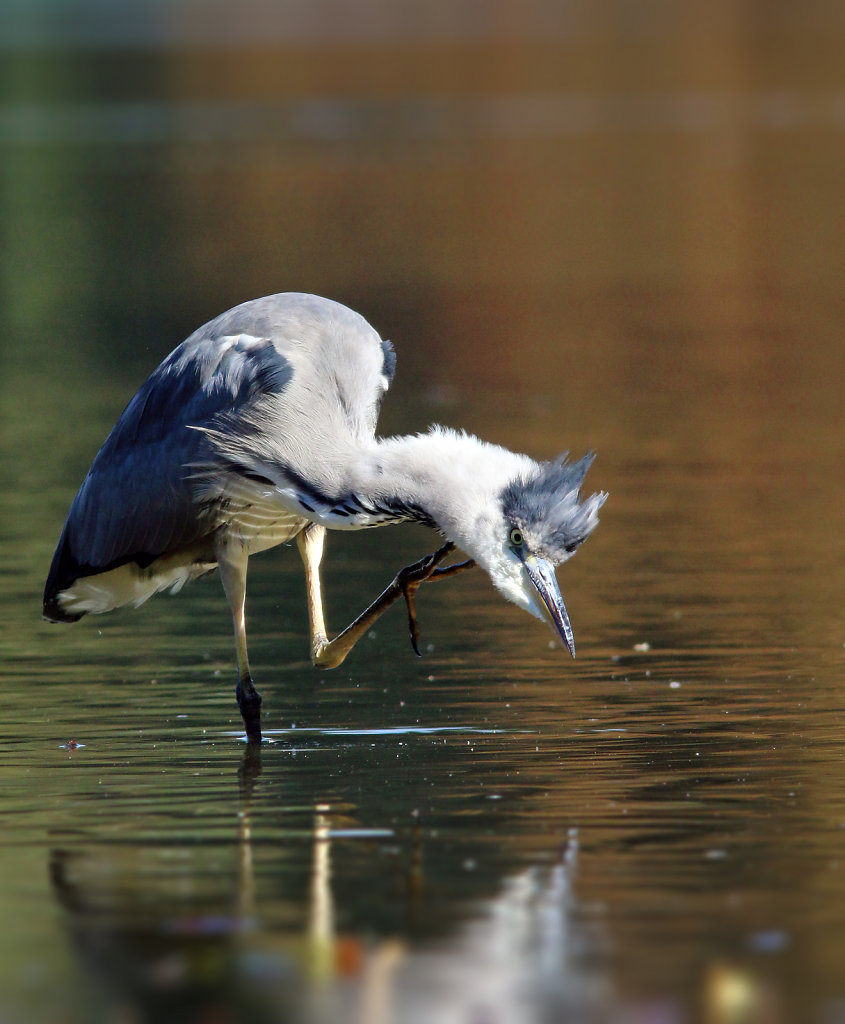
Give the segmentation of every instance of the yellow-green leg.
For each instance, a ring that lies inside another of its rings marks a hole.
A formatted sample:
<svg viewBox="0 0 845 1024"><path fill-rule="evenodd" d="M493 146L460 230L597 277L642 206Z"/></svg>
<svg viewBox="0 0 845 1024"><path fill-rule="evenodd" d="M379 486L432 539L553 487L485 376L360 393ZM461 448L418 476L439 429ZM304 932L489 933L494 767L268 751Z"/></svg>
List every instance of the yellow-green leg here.
<svg viewBox="0 0 845 1024"><path fill-rule="evenodd" d="M367 632L382 613L402 596L406 601L412 642L415 652L419 655L419 632L416 619L414 599L416 590L423 582L443 579L473 567L475 563L471 560L440 568L439 563L455 549L450 541L432 554L399 571L394 579L375 601L338 635L331 640L327 638L319 573L325 536L325 528L312 523L298 535L297 540L305 568L311 636L311 653L314 664L319 667L332 668L339 666L361 637Z"/></svg>
<svg viewBox="0 0 845 1024"><path fill-rule="evenodd" d="M261 696L254 686L249 667L245 622L245 598L248 555L242 544L221 542L217 545L216 555L224 590L232 612L238 671L236 696L246 731L248 742L261 743Z"/></svg>

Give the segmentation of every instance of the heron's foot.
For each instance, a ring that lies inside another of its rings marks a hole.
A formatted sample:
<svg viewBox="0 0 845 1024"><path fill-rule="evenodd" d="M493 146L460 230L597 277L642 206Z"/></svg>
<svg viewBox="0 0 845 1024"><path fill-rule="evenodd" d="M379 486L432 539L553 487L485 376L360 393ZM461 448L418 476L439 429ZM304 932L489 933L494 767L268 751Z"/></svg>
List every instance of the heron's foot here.
<svg viewBox="0 0 845 1024"><path fill-rule="evenodd" d="M447 542L438 550L415 563L400 570L380 596L349 625L331 640L327 639L321 613L318 618L320 627L315 628L315 617L312 613L312 660L315 665L324 668L334 668L341 664L354 645L371 629L374 622L396 601L404 597L406 604L412 645L416 654L420 656L419 640L420 632L416 616L415 597L417 589L424 581L444 579L472 567L475 563L471 560L441 568L440 564L454 549L452 542ZM321 609L318 590L315 605Z"/></svg>
<svg viewBox="0 0 845 1024"><path fill-rule="evenodd" d="M448 542L435 552L421 559L417 562L400 570L396 577L395 582L400 589L405 599L408 617L408 624L412 647L418 658L422 656L419 646L420 638L420 632L415 605L416 592L421 584L432 577L440 563L454 548L452 542Z"/></svg>
<svg viewBox="0 0 845 1024"><path fill-rule="evenodd" d="M236 697L245 727L247 739L250 744L260 744L262 740L261 723L261 711L262 699L260 693L255 689L251 677L244 679L239 679L236 690Z"/></svg>

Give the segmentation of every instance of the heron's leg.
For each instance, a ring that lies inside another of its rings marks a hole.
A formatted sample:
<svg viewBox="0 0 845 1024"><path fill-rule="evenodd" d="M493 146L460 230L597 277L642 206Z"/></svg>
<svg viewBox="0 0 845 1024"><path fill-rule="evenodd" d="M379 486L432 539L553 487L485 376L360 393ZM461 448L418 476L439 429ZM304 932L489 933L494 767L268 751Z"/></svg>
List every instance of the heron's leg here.
<svg viewBox="0 0 845 1024"><path fill-rule="evenodd" d="M360 638L366 633L385 610L402 596L407 602L413 643L418 654L418 633L414 605L414 594L422 582L431 579L441 579L472 567L475 563L470 561L440 569L439 564L455 547L449 542L436 552L401 570L391 583L371 605L337 636L331 640L327 638L323 610L319 576L319 568L325 532L324 528L311 524L297 536L298 544L305 565L311 633L312 661L319 667L333 668L339 666Z"/></svg>
<svg viewBox="0 0 845 1024"><path fill-rule="evenodd" d="M316 652L327 644L327 637L323 609L319 568L323 553L326 529L320 525L311 523L297 535L297 543L305 568L307 598L311 637L312 654L316 660Z"/></svg>
<svg viewBox="0 0 845 1024"><path fill-rule="evenodd" d="M254 686L249 667L245 623L245 602L248 555L243 545L220 542L216 548L216 555L224 590L232 612L238 670L238 682L236 690L236 697L246 729L247 737L250 742L261 742L260 716L261 696Z"/></svg>

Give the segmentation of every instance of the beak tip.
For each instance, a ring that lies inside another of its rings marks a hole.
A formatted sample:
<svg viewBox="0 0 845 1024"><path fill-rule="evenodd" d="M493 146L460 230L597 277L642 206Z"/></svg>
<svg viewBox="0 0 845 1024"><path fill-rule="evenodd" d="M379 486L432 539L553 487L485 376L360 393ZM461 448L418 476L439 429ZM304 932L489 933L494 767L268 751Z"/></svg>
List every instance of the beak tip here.
<svg viewBox="0 0 845 1024"><path fill-rule="evenodd" d="M553 566L544 560L532 557L524 562L529 579L540 599L540 607L544 617L558 637L563 640L572 658L575 658L575 642L568 615L557 584Z"/></svg>

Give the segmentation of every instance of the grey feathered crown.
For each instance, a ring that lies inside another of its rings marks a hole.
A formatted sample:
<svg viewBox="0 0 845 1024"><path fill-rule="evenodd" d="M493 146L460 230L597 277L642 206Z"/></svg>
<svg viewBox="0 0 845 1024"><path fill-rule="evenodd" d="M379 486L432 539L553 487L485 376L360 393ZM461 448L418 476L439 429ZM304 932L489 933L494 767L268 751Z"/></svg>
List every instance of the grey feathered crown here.
<svg viewBox="0 0 845 1024"><path fill-rule="evenodd" d="M510 482L502 493L502 507L506 519L522 532L528 550L556 564L564 562L598 525L598 513L608 494L598 491L582 502L578 501L579 490L587 471L595 458L595 453L589 453L574 463L567 463L568 452L556 460L540 463L534 474L520 477Z"/></svg>

